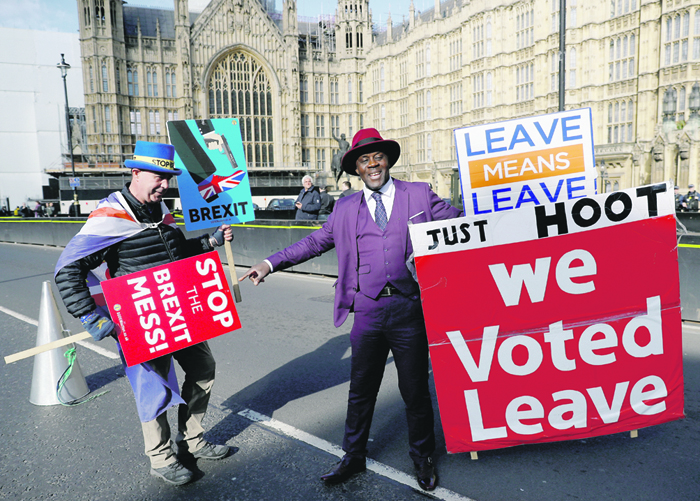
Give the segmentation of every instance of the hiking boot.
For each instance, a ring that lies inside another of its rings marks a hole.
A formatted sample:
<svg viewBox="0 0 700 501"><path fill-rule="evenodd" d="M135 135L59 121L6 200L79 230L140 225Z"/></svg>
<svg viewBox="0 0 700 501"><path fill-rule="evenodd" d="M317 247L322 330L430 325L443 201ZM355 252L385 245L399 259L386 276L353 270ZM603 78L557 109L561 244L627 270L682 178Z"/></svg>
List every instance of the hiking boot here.
<svg viewBox="0 0 700 501"><path fill-rule="evenodd" d="M151 468L150 473L152 475L160 478L167 483L173 485L182 485L187 483L193 479L193 473L182 465L179 461L175 462L162 468Z"/></svg>
<svg viewBox="0 0 700 501"><path fill-rule="evenodd" d="M206 441L203 447L202 447L196 451L192 452L192 456L197 459L218 460L224 458L228 455L230 450L229 446L225 445L221 445L213 444L207 441Z"/></svg>

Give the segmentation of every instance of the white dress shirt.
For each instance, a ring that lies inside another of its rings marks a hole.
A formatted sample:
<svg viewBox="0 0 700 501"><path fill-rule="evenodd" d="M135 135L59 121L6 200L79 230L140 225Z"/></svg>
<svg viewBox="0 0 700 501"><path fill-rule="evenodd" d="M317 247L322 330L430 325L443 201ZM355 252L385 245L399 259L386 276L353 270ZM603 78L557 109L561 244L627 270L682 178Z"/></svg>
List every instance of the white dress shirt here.
<svg viewBox="0 0 700 501"><path fill-rule="evenodd" d="M382 197L382 202L385 207L387 216L387 221L390 219L394 201L395 193L395 186L391 177L390 177L388 181L379 191ZM365 200L372 218L374 221L375 216L376 202L372 196L373 191L364 186L363 189Z"/></svg>

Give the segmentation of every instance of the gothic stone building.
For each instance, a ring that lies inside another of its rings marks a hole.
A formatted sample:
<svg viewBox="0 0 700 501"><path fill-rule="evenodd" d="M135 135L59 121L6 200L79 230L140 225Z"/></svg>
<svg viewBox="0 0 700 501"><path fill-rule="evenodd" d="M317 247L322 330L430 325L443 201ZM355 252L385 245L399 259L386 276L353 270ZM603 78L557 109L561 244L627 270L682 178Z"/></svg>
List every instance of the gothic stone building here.
<svg viewBox="0 0 700 501"><path fill-rule="evenodd" d="M398 178L430 182L440 195L447 198L457 188L451 184L456 161L452 131L457 127L554 112L559 108L559 0L435 0L431 9L419 13L411 3L409 15L396 23L390 17L379 25L372 17L367 0L338 0L335 15L311 20L298 19L296 0L283 0L280 13L258 0L212 0L201 14L189 13L187 0L173 0L173 11L129 6L118 0L78 0L87 125L87 172L117 167L132 154L136 139L167 142L166 122L173 119L239 117L253 186L289 182L299 186L302 173L315 173L318 184L330 184L332 159L343 133L349 141L359 128L370 126L401 143L403 155L392 173ZM566 16L566 109L591 107L597 159L604 189L611 190L670 179L683 186L700 181L700 85L700 0L568 0Z"/></svg>

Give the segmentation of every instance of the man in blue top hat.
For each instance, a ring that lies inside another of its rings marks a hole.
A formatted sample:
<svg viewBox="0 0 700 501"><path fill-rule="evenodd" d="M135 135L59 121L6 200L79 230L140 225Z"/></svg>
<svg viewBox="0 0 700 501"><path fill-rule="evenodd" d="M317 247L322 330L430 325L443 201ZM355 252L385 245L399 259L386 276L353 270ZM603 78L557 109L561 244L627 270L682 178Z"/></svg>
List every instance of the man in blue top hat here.
<svg viewBox="0 0 700 501"><path fill-rule="evenodd" d="M233 238L230 226L222 225L211 236L207 234L191 239L186 238L163 202L163 197L173 176L182 174L174 165L174 147L166 144L137 141L132 160L125 161L125 166L131 169L131 181L119 192L112 193L98 204L79 233L71 240L59 258L55 271L55 280L68 312L79 319L96 341L115 334L114 325L107 312L94 301L86 282L89 272L106 262L109 278L125 275L210 251ZM176 441L179 451L200 459L221 459L229 454L229 446L213 444L204 439L204 430L201 424L207 408L215 374L215 364L209 345L204 342L136 366L124 367L135 395L145 443L145 451L151 462L151 474L173 485L181 485L193 479L193 473L180 463L172 446L166 410L178 404L178 435ZM186 374L182 389L178 388L172 359L176 360Z"/></svg>

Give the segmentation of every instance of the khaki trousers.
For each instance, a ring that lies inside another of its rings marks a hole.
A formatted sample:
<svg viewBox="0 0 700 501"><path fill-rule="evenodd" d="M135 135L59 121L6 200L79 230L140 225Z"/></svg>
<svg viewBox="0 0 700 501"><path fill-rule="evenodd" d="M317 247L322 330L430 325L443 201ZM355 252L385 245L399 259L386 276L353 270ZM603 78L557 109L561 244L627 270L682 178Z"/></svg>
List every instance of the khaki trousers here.
<svg viewBox="0 0 700 501"><path fill-rule="evenodd" d="M185 378L181 391L181 396L186 403L178 407L178 434L175 440L179 448L194 452L204 445L204 430L201 424L207 409L215 375L215 362L207 342L203 342L150 362L155 371L166 380L172 359L176 360L185 373ZM146 455L150 458L151 468L161 468L175 462L176 456L172 446L170 425L167 416L167 412L164 412L155 419L142 424Z"/></svg>

